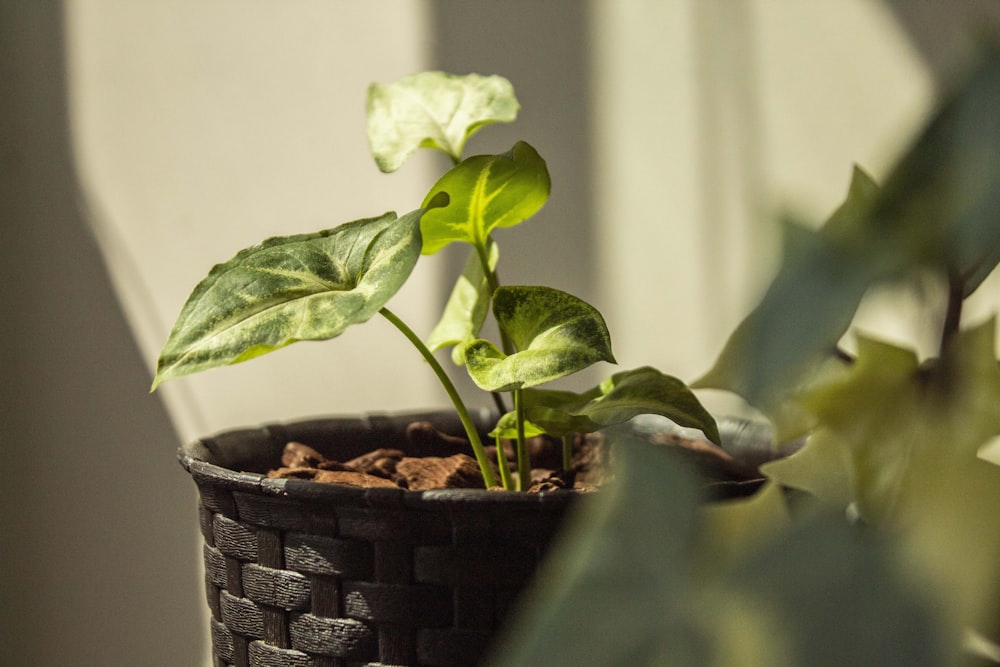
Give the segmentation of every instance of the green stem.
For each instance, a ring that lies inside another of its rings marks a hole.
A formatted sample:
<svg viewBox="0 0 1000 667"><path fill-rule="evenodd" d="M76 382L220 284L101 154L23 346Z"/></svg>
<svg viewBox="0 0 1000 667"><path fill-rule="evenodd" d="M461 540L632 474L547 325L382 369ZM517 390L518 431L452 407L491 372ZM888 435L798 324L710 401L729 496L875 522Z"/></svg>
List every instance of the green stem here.
<svg viewBox="0 0 1000 667"><path fill-rule="evenodd" d="M514 490L514 484L501 438L498 435L495 440L496 444L497 458L497 464L500 471L501 481L504 489L509 490Z"/></svg>
<svg viewBox="0 0 1000 667"><path fill-rule="evenodd" d="M567 434L562 436L562 466L564 471L569 471L572 466L572 454L573 434Z"/></svg>
<svg viewBox="0 0 1000 667"><path fill-rule="evenodd" d="M480 263L484 276L486 278L491 300L493 295L499 287L499 279L497 274L490 266L488 249L493 241L488 235L486 241L482 244L474 242L473 246ZM513 343L502 329L500 331L501 343L504 353L509 356L514 350ZM506 407L500 394L494 391L492 393L494 401L501 415L506 413Z"/></svg>
<svg viewBox="0 0 1000 667"><path fill-rule="evenodd" d="M518 491L525 491L530 485L531 464L525 436L524 423L525 419L522 395L522 390L518 389L513 391L513 397L516 416L517 429L516 450L518 469Z"/></svg>
<svg viewBox="0 0 1000 667"><path fill-rule="evenodd" d="M480 262L484 275L486 278L491 300L496 291L500 287L498 274L490 267L488 250L491 240L488 236L484 243L475 243L474 247ZM500 334L503 352L508 356L514 353L515 349L512 342L504 331L500 328Z"/></svg>
<svg viewBox="0 0 1000 667"><path fill-rule="evenodd" d="M940 355L943 359L951 342L959 332L961 323L964 292L964 284L958 271L948 271L948 297L940 341Z"/></svg>
<svg viewBox="0 0 1000 667"><path fill-rule="evenodd" d="M473 450L481 471L485 486L489 488L496 486L496 479L475 425L466 407L454 385L437 360L423 342L407 325L388 309L383 307L379 312L403 333L418 350L431 367L447 393L457 411Z"/></svg>

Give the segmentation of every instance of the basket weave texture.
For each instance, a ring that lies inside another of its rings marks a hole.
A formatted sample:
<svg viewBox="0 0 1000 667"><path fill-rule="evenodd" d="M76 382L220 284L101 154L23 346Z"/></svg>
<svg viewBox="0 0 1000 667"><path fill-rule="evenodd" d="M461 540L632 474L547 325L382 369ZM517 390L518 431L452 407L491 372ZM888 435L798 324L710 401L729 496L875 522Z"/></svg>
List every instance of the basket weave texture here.
<svg viewBox="0 0 1000 667"><path fill-rule="evenodd" d="M179 455L199 489L208 603L216 667L352 667L374 665L469 667L478 663L520 591L527 585L573 498L573 492L519 494L463 489L417 492L388 488L370 489L297 480L271 480L260 474L277 465L286 442L301 441L331 458L346 460L380 447L404 449L405 426L416 420L430 421L443 432L462 433L456 418L448 413L313 420L224 433L189 445Z"/></svg>

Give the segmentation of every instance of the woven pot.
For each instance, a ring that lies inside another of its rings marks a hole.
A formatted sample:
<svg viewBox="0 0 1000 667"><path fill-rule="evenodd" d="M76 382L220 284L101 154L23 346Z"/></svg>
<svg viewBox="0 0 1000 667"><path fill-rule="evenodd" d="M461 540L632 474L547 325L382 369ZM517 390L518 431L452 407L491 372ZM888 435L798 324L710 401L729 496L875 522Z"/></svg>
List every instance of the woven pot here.
<svg viewBox="0 0 1000 667"><path fill-rule="evenodd" d="M380 447L405 449L405 426L416 420L428 420L445 433L462 434L457 417L447 413L304 421L229 432L195 442L182 450L179 458L198 486L215 666L348 667L363 665L425 665L470 667L478 662L520 591L527 585L575 494L571 492L520 494L474 490L409 491L267 478L261 474L278 465L284 444L293 440L307 444L329 457L344 461ZM486 414L478 417L485 428Z"/></svg>

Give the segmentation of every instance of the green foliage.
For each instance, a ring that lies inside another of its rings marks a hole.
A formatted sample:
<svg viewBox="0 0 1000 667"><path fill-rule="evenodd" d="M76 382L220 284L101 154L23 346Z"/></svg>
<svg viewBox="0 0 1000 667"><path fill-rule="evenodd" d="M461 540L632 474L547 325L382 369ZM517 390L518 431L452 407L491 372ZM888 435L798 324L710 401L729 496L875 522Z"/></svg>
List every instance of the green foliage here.
<svg viewBox="0 0 1000 667"><path fill-rule="evenodd" d="M776 412L787 396L809 382L810 374L829 357L848 328L862 296L873 286L910 278L919 270L932 269L948 277L962 297L971 294L1000 261L1000 227L996 223L996 211L1000 209L1000 116L995 112L1000 99L1000 55L991 52L960 89L948 98L880 190L868 175L856 167L846 200L818 232L786 224L784 262L760 304L734 332L712 370L693 385L736 391L767 412Z"/></svg>
<svg viewBox="0 0 1000 667"><path fill-rule="evenodd" d="M536 286L526 287L500 287L493 295L494 314L501 329L505 332L517 351L508 356L487 340L475 340L464 349L469 374L479 387L490 391L507 391L535 386L570 375L599 361L614 362L609 334L603 319L596 309L572 295L551 288Z"/></svg>
<svg viewBox="0 0 1000 667"><path fill-rule="evenodd" d="M377 313L407 280L420 254L419 222L422 211L418 210L398 219L394 213L348 223L336 228L316 233L273 238L239 252L233 259L214 267L188 298L160 355L154 388L165 380L229 364L245 361L301 340L323 340L338 336L348 327L368 320Z"/></svg>
<svg viewBox="0 0 1000 667"><path fill-rule="evenodd" d="M477 385L492 392L512 392L515 406L523 406L521 390L570 375L599 361L614 363L609 332L599 312L581 299L561 291L541 286L501 287L498 278L499 247L490 235L495 229L515 226L537 214L549 196L550 179L546 164L533 147L521 140L505 153L461 158L465 140L485 124L514 121L519 106L509 82L501 77L424 72L387 85L372 84L367 99L369 141L377 166L384 171L394 171L420 146L445 151L455 163L430 190L420 208L397 219L394 214L352 222L324 232L273 239L240 252L234 259L215 268L195 289L183 309L162 352L153 388L168 379L250 359L298 341L330 339L379 313L398 329L427 361L459 413L487 486L494 486L495 475L463 399L433 353L451 345L454 363L465 366ZM431 255L454 241L471 245L470 256L441 318L425 342L386 305L407 279L421 253ZM614 402L619 415L650 410L698 427L718 438L714 422L689 391L672 378L668 389L660 375L630 376L631 393L620 390L604 403L605 411ZM523 408L518 410L513 436L517 443L519 480L503 474L505 488L520 488L530 475ZM478 338L492 306L501 337L500 345ZM645 391L636 386L644 377L652 383ZM534 425L533 432L544 433L546 426ZM637 401L630 408L625 405L630 395Z"/></svg>
<svg viewBox="0 0 1000 667"><path fill-rule="evenodd" d="M783 264L760 303L731 335L714 367L692 385L696 388L720 388L740 394L757 407L773 414L781 409L789 391L809 382L832 355L840 339L847 330L865 291L885 272L880 254L869 260L870 249L865 228L865 217L877 194L877 187L868 175L859 168L855 168L847 198L821 229L814 231L790 222L785 224ZM788 430L796 431L797 425L788 425Z"/></svg>
<svg viewBox="0 0 1000 667"><path fill-rule="evenodd" d="M657 667L750 666L943 665L946 653L933 609L895 569L894 554L880 539L848 526L836 515L822 514L791 527L780 491L773 487L752 500L721 507L703 508L692 477L671 456L670 450L625 438L617 443L616 482L586 503L563 534L554 557L544 566L526 607L509 629L490 665L497 667L544 664L553 667L621 665Z"/></svg>
<svg viewBox="0 0 1000 667"><path fill-rule="evenodd" d="M760 467L768 482L753 498L700 507L690 483L665 452L634 441L626 429L616 442L616 485L593 498L575 518L493 665L594 665L972 665L966 638L974 631L992 642L993 663L1000 662L1000 469L977 455L982 445L1000 433L1000 383L995 322L963 323L962 303L994 269L1000 257L1000 55L990 52L967 80L950 95L880 188L858 167L844 202L818 230L786 222L783 262L757 308L734 331L711 370L693 386L735 391L768 415L781 436L809 435L802 449ZM947 287L938 355L924 361L902 346L858 335L855 358L838 349L863 296L873 287L922 279L935 273ZM590 395L526 392L527 415L550 430L587 427L580 414Z"/></svg>
<svg viewBox="0 0 1000 667"><path fill-rule="evenodd" d="M329 339L379 312L403 333L437 374L462 420L488 486L495 478L463 401L432 352L453 346L452 356L485 391L512 393L514 410L501 418L493 434L515 439L520 480L529 476L525 435L545 433L559 438L602 429L615 443L616 481L582 503L494 664L599 665L961 665L963 636L969 629L996 630L1000 607L1000 468L976 457L982 443L1000 433L1000 382L994 321L962 328L961 305L1000 261L1000 57L992 54L945 103L881 187L856 167L844 202L818 230L787 221L782 265L759 305L734 331L712 369L696 385L736 392L770 416L781 435L809 434L801 450L762 467L768 483L752 498L707 506L671 449L638 441L628 422L639 414L658 414L722 442L714 420L684 383L648 367L618 373L582 393L535 388L613 357L608 329L598 310L571 294L540 286L500 286L499 251L492 232L533 218L549 197L547 165L531 145L520 141L506 153L461 158L464 143L480 126L514 120L518 106L508 82L502 78L425 73L368 91L369 139L379 169L393 171L420 146L446 151L455 162L412 213L359 220L325 232L268 240L215 267L191 295L163 351L154 386L170 378L252 358L299 340ZM948 285L939 354L923 362L904 348L861 336L856 359L838 350L863 296L874 287L911 280L932 272ZM427 344L386 307L421 255L432 254L454 241L470 245L470 257ZM479 338L491 311L500 331L500 344ZM501 478L507 488L520 488L504 469Z"/></svg>
<svg viewBox="0 0 1000 667"><path fill-rule="evenodd" d="M491 232L498 227L511 227L533 216L544 204L549 197L550 179L545 162L531 146L524 142L517 142L510 151L497 155L481 155L468 158L446 173L431 189L424 201L424 207L444 198L448 203L425 214L422 226L425 254L433 254L452 242L464 242L476 247L483 247Z"/></svg>
<svg viewBox="0 0 1000 667"><path fill-rule="evenodd" d="M453 361L458 365L464 364L464 345L478 337L489 312L492 293L487 272L491 275L495 272L499 257L499 250L496 243L488 238L486 251L487 261L485 271L481 261L475 252L470 253L462 273L457 280L440 320L429 335L427 341L428 347L434 351L453 345Z"/></svg>
<svg viewBox="0 0 1000 667"><path fill-rule="evenodd" d="M369 143L377 165L384 172L396 171L420 146L442 150L458 163L467 139L481 127L496 122L513 122L519 108L511 83L501 76L457 75L440 72L422 72L402 79L392 84L371 84L366 103Z"/></svg>
<svg viewBox="0 0 1000 667"><path fill-rule="evenodd" d="M552 390L526 390L524 394L526 420L533 426L532 431L561 436L576 432L587 433L624 423L641 414L656 414L670 419L679 426L700 429L710 441L717 443L722 442L715 421L681 380L664 374L650 366L613 374L597 386L583 393ZM514 413L508 413L498 422L496 434L513 438L516 428Z"/></svg>

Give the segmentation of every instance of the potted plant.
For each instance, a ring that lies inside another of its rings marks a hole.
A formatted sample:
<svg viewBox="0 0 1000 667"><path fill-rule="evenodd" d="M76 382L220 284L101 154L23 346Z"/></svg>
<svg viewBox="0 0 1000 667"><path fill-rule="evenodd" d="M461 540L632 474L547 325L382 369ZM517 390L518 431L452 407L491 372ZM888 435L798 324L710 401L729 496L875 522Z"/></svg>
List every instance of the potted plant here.
<svg viewBox="0 0 1000 667"><path fill-rule="evenodd" d="M682 381L647 367L616 373L593 389L579 393L538 388L601 361L614 362L608 330L600 312L579 298L549 287L500 285L499 248L492 233L531 218L545 203L551 186L545 162L530 144L518 141L508 152L462 158L466 138L489 123L514 121L519 106L509 82L502 78L427 72L368 89L368 139L379 169L391 173L421 146L444 151L453 161L417 209L400 216L390 212L318 232L268 239L215 266L188 298L160 355L153 388L171 378L245 361L302 340L326 340L378 315L391 323L425 360L452 401L452 410L418 415L374 415L280 424L219 434L185 447L180 458L199 486L214 651L218 664L314 665L379 664L472 665L478 660L515 596L531 576L574 494L571 490L531 493L531 439L543 436L558 443L558 467L571 472L581 435L626 422L639 414L657 414L719 443L717 424ZM387 306L420 258L453 243L469 244L469 259L436 326L425 341ZM446 348L480 388L494 395L497 414L470 411L434 353ZM412 460L425 455L460 487L432 491ZM480 337L490 311L499 334L496 343ZM550 479L549 486L573 485L566 475ZM362 473L357 456L371 464ZM342 483L319 484L327 476Z"/></svg>
<svg viewBox="0 0 1000 667"><path fill-rule="evenodd" d="M1000 56L988 51L962 84L953 89L881 186L856 167L845 203L818 229L786 223L783 263L758 307L733 332L712 369L693 386L737 392L767 416L781 443L796 442L791 454L761 467L769 482L751 499L704 507L687 475L657 450L638 443L628 428L618 435L618 480L578 516L546 570L525 614L520 613L491 665L612 665L983 665L1000 663L1000 461L983 459L981 447L1000 433L1000 385L995 316L976 321L963 316L963 305L994 271L1000 256ZM872 289L919 288L938 339L937 349L923 359L908 345L848 331L862 298Z"/></svg>

